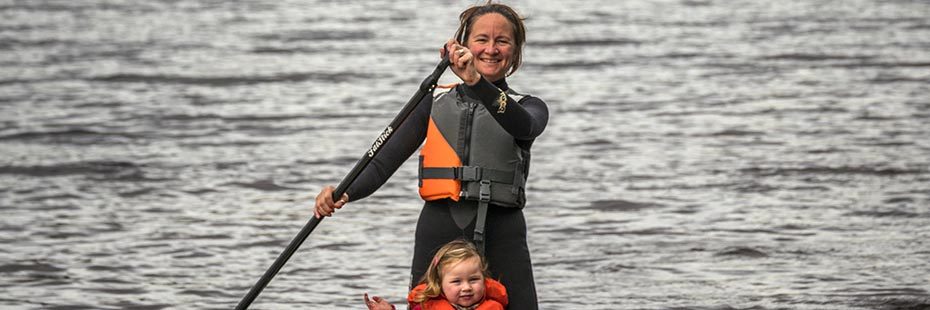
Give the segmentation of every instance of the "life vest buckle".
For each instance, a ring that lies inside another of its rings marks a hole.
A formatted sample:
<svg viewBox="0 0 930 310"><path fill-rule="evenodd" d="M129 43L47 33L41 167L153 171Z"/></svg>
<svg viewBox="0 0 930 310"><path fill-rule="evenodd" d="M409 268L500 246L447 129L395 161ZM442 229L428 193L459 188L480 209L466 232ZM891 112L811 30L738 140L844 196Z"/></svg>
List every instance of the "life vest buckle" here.
<svg viewBox="0 0 930 310"><path fill-rule="evenodd" d="M479 250L483 256L484 252L484 236L483 225L479 230L476 225L476 229L474 231L473 240L477 247L479 247Z"/></svg>
<svg viewBox="0 0 930 310"><path fill-rule="evenodd" d="M479 185L480 183L479 190L479 201L482 202L489 202L491 197L491 181L489 180L480 180Z"/></svg>

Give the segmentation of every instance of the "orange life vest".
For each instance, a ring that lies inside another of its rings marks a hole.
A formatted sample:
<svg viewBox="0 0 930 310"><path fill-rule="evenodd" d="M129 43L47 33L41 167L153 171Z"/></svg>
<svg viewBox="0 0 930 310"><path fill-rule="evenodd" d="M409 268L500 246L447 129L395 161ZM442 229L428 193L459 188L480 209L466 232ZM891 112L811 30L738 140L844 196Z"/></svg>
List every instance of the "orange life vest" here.
<svg viewBox="0 0 930 310"><path fill-rule="evenodd" d="M486 277L485 282L485 298L478 306L475 310L504 310L508 303L508 299L505 287L500 282ZM454 306L441 296L433 298L418 304L414 300L415 296L426 289L426 284L420 284L411 291L408 295L408 308L413 310L415 306L419 306L423 310L454 310Z"/></svg>
<svg viewBox="0 0 930 310"><path fill-rule="evenodd" d="M489 111L476 99L468 98L458 87L438 95L434 99L429 120L425 143L420 152L419 175L419 193L424 200L430 201L449 198L455 201L462 199L483 201L505 206L522 208L525 203L524 189L529 163L529 151L523 149L516 144L516 139L504 130L491 115L497 111ZM507 94L517 102L524 97L508 89Z"/></svg>

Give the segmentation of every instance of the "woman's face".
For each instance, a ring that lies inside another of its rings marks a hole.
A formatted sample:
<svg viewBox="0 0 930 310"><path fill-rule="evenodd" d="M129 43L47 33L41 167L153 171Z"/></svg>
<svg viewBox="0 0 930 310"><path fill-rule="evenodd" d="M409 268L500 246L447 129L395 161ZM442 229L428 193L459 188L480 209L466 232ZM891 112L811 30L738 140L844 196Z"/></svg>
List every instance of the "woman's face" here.
<svg viewBox="0 0 930 310"><path fill-rule="evenodd" d="M497 81L505 77L512 64L513 52L514 50L513 27L509 21L503 16L497 13L489 13L479 17L472 25L467 43L469 49L476 58L475 63L477 71L486 79L492 82Z"/></svg>
<svg viewBox="0 0 930 310"><path fill-rule="evenodd" d="M479 257L472 257L457 263L443 268L442 285L442 291L448 301L460 306L467 307L483 300L485 292L484 277L481 268Z"/></svg>

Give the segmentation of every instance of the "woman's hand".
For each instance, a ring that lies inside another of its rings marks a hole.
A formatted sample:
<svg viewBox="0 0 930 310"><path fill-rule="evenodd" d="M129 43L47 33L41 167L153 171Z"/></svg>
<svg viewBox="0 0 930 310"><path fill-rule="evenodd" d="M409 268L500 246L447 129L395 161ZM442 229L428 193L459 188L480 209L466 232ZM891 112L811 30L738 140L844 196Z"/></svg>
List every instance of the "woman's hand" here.
<svg viewBox="0 0 930 310"><path fill-rule="evenodd" d="M449 55L450 67L455 74L465 83L470 86L474 85L480 81L481 76L477 71L474 61L474 56L468 48L459 44L451 38L440 52L441 57L445 56L447 51L452 53Z"/></svg>
<svg viewBox="0 0 930 310"><path fill-rule="evenodd" d="M333 201L334 186L325 186L317 196L315 201L314 214L316 218L320 218L324 216L330 216L334 213L335 209L338 209L344 206L349 200L348 195L344 193L341 199L337 201Z"/></svg>
<svg viewBox="0 0 930 310"><path fill-rule="evenodd" d="M390 304L384 299L377 296L373 296L370 300L367 293L364 293L364 299L366 304L369 310L391 310L395 309L394 305Z"/></svg>

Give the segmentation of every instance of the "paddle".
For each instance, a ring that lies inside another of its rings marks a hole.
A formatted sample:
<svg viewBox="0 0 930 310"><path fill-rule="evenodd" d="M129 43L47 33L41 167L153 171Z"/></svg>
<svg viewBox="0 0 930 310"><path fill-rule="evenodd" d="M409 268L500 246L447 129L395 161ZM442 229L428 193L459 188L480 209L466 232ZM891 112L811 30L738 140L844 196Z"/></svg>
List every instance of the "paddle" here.
<svg viewBox="0 0 930 310"><path fill-rule="evenodd" d="M339 199L380 150L380 147L389 141L395 131L408 117L426 95L431 94L442 74L450 64L448 57L444 57L431 74L421 84L418 90L407 103L400 112L377 138L371 147L339 184L333 194L334 201ZM262 291L321 221L324 217L318 218L313 216L309 221L300 231L264 274L238 304L236 309L246 309Z"/></svg>

